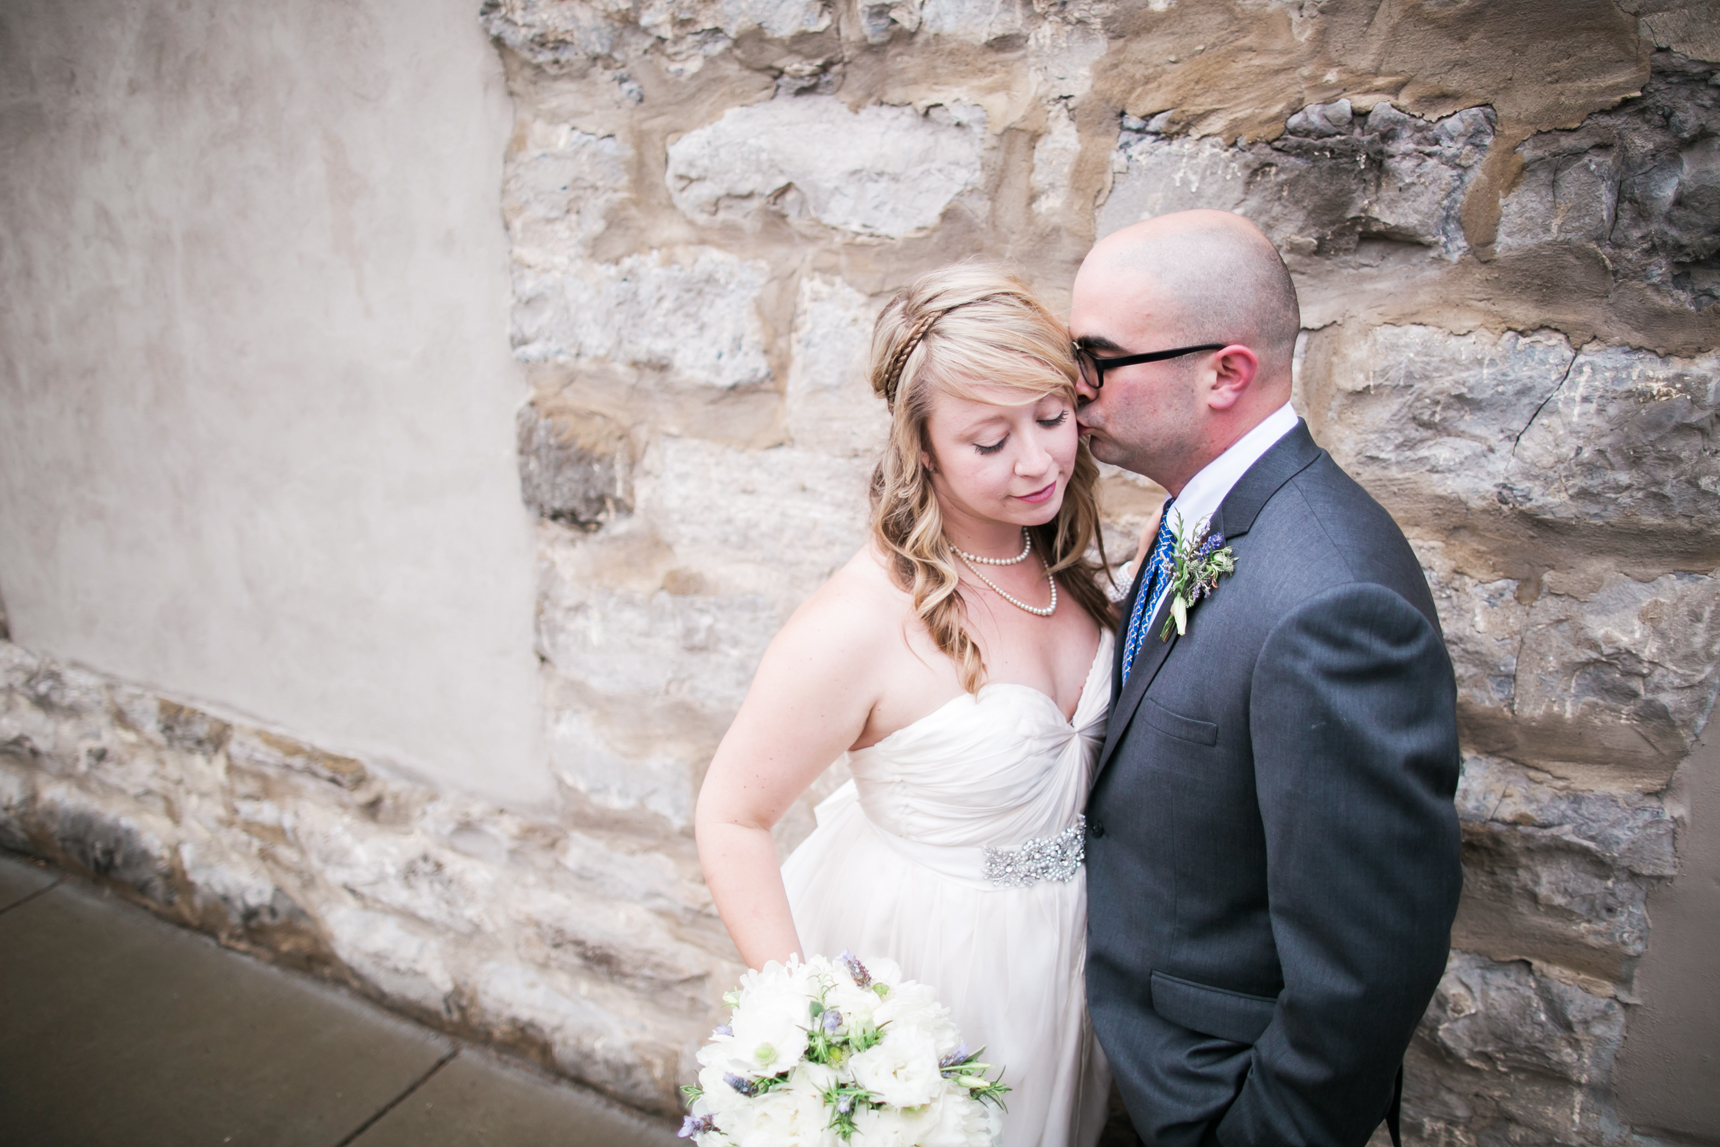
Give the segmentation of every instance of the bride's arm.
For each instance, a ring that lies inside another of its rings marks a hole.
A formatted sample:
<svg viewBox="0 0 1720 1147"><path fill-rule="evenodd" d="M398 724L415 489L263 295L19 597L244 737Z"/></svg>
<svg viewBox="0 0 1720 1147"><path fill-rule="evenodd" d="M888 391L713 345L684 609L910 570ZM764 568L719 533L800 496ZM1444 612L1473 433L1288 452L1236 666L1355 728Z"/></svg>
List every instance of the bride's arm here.
<svg viewBox="0 0 1720 1147"><path fill-rule="evenodd" d="M782 880L771 828L822 771L861 736L876 698L877 632L887 630L866 602L828 584L796 613L769 646L738 715L719 746L704 780L694 817L698 850L713 901L747 965L752 968L802 952Z"/></svg>

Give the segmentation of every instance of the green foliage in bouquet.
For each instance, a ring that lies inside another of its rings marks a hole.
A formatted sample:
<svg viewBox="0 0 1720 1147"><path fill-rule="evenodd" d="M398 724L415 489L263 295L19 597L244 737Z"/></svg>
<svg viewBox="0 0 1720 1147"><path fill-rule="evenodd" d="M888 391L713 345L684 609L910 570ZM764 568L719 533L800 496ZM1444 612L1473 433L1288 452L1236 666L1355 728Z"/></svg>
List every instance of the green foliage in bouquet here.
<svg viewBox="0 0 1720 1147"><path fill-rule="evenodd" d="M868 1138L864 1128L880 1120L965 1126L964 1142L988 1144L997 1123L975 1113L989 1103L1002 1112L1008 1087L987 1074L997 1069L961 1043L946 1012L925 987L906 980L894 987L874 979L862 962L846 953L835 962L816 957L804 964L772 965L743 981L744 991L724 995L734 1013L701 1052L701 1084L683 1087L692 1109L679 1134L705 1147L716 1147L746 1140L777 1141L776 1131L760 1129L758 1120L808 1129L807 1118L845 1143ZM772 1093L785 1092L782 1104Z"/></svg>

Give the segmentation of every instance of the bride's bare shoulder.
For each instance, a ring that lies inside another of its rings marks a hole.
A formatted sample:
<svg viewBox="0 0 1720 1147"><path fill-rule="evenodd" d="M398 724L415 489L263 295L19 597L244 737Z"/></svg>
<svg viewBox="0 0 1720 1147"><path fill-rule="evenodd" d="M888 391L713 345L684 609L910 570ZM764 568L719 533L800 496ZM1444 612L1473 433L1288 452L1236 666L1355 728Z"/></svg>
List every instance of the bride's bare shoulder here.
<svg viewBox="0 0 1720 1147"><path fill-rule="evenodd" d="M894 583L882 555L870 542L837 571L794 612L784 630L784 636L794 632L837 643L849 653L859 652L857 648L879 645L900 633L902 623L912 617L911 597Z"/></svg>
<svg viewBox="0 0 1720 1147"><path fill-rule="evenodd" d="M911 609L911 596L897 584L890 571L887 560L875 542L869 541L843 566L836 571L823 588L832 589L839 593L864 595L875 600L880 605L899 610Z"/></svg>

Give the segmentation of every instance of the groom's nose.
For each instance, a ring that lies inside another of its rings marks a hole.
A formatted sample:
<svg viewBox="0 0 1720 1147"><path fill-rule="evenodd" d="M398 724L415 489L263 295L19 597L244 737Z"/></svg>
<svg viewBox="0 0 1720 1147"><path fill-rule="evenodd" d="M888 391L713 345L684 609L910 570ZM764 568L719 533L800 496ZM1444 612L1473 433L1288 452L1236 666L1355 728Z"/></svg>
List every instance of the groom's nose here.
<svg viewBox="0 0 1720 1147"><path fill-rule="evenodd" d="M1075 382L1076 400L1077 411L1083 409L1098 398L1099 392L1088 383L1083 375L1078 374Z"/></svg>

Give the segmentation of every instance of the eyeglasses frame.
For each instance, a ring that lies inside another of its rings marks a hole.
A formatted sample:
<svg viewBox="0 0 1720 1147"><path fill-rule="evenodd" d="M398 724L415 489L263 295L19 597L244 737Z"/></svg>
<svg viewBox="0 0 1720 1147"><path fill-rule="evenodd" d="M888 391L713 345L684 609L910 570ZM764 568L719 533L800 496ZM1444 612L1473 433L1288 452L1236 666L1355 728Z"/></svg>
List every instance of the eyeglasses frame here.
<svg viewBox="0 0 1720 1147"><path fill-rule="evenodd" d="M1194 353L1219 350L1232 344L1205 344L1140 354L1100 358L1086 348L1075 342L1073 350L1079 368L1083 361L1093 364L1095 381L1087 382L1085 369L1080 371L1082 380L1097 391L1102 389L1104 371L1108 369L1171 359Z"/></svg>

